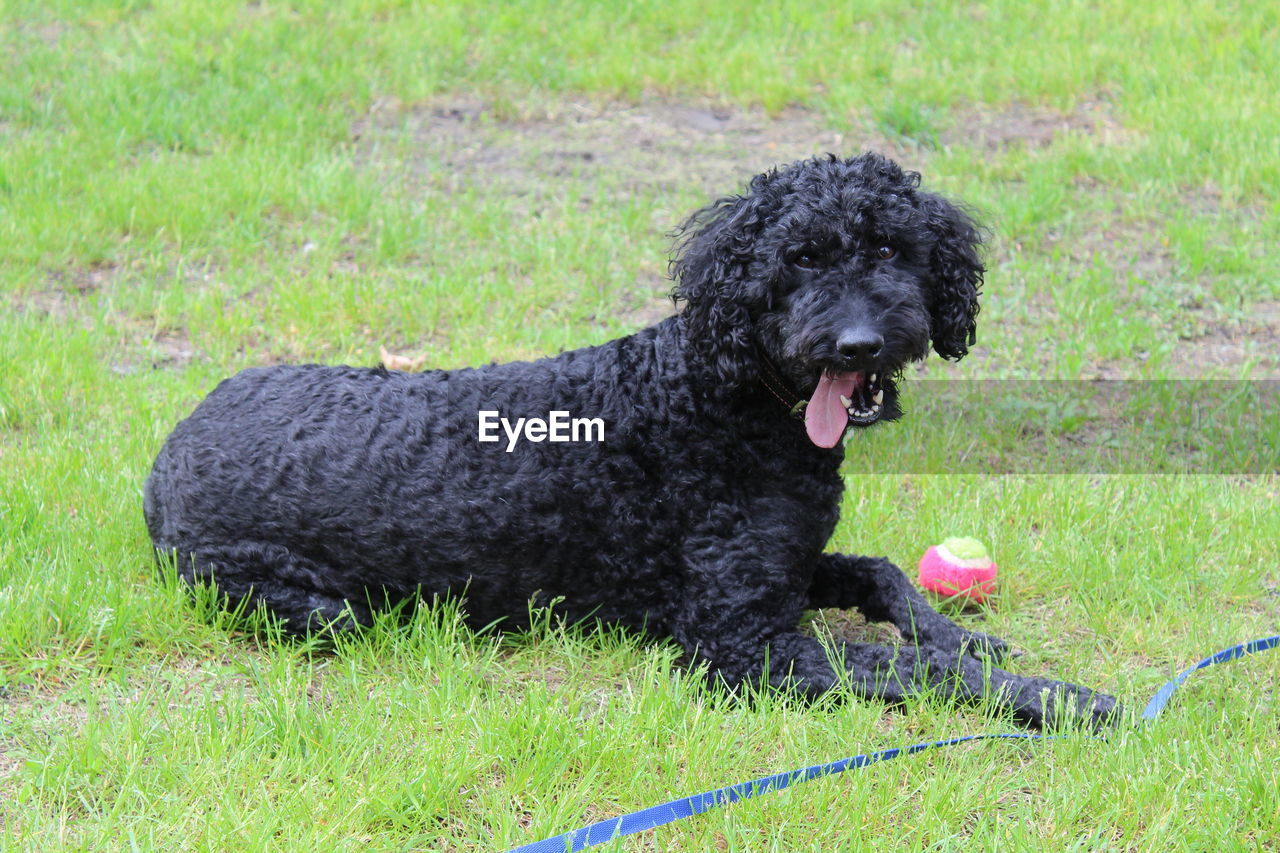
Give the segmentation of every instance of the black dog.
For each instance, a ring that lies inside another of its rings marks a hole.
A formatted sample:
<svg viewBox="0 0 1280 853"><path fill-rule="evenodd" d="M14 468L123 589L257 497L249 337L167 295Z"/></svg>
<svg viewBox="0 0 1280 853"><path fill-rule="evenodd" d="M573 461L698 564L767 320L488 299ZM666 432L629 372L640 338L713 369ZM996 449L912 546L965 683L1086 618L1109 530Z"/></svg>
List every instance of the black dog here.
<svg viewBox="0 0 1280 853"><path fill-rule="evenodd" d="M1078 716L1097 724L1114 714L1115 700L1078 686L985 668L976 656L1002 657L1004 642L963 629L933 611L897 567L882 558L823 553L840 511L843 433L900 415L895 376L932 346L944 358L959 359L973 341L983 267L978 257L979 232L961 209L918 188L919 177L876 155L800 162L753 178L747 194L719 200L686 222L673 270L681 313L631 336L538 361L415 374L322 365L251 369L225 381L168 438L145 485L145 520L158 553L176 553L180 574L191 583L213 581L231 601L264 602L293 631L368 623L372 608L432 594L463 594L469 620L518 628L527 622L530 601L550 603L571 619L594 618L672 637L730 686L761 679L814 696L844 681L861 694L894 702L925 685L968 700L989 695L1030 725ZM849 606L897 626L911 642L900 647L849 643L832 651L797 629L803 610Z"/></svg>

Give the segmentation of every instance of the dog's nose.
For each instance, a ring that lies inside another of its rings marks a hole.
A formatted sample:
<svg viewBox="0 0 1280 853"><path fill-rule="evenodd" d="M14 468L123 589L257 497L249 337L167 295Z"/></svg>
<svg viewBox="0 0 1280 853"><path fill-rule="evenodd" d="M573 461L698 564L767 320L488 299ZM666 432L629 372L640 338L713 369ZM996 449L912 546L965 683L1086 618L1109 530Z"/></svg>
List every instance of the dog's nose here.
<svg viewBox="0 0 1280 853"><path fill-rule="evenodd" d="M843 357L860 361L874 358L878 356L884 344L884 339L880 334L865 328L856 328L846 330L841 333L836 343L837 350Z"/></svg>

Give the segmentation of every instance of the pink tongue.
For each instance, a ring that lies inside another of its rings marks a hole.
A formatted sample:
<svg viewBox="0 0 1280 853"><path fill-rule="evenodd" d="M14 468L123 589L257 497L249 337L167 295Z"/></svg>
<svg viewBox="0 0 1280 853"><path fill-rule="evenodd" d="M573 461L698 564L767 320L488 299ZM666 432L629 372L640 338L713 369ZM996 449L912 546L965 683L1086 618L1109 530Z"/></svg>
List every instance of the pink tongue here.
<svg viewBox="0 0 1280 853"><path fill-rule="evenodd" d="M861 383L861 373L849 372L832 377L824 373L820 378L816 389L805 410L805 422L807 434L815 445L825 448L832 448L838 443L848 423L848 412L839 397L852 398L854 389Z"/></svg>

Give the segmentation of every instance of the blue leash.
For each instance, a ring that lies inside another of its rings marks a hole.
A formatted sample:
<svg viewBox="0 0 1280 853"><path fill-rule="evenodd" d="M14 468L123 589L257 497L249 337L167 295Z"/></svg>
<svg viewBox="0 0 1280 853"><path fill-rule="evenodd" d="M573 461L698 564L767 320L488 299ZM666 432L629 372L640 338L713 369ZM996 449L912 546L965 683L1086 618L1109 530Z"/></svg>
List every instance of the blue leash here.
<svg viewBox="0 0 1280 853"><path fill-rule="evenodd" d="M1141 720L1154 720L1162 711L1176 690L1192 673L1210 666L1230 661L1251 654L1269 650L1280 644L1280 634L1237 645L1214 654L1179 674L1161 687L1147 705L1141 716Z"/></svg>
<svg viewBox="0 0 1280 853"><path fill-rule="evenodd" d="M663 825L745 799L780 790L799 783L938 747L946 747L977 740L1046 740L1061 739L1067 736L1026 733L992 733L972 735L876 751L802 769L775 774L747 782L720 788L595 823L566 833L511 849L506 853L562 853L580 850ZM1202 660L1163 685L1148 703L1141 716L1144 721L1153 720L1159 716L1179 686L1193 673L1204 668L1268 650L1280 645L1280 634L1227 648Z"/></svg>

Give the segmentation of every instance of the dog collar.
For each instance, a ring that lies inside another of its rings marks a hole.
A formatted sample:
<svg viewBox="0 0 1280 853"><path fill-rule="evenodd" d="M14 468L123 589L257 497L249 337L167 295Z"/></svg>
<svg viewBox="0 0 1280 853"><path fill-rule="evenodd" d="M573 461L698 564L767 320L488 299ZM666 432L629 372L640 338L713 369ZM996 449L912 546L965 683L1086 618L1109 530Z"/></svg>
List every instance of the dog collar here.
<svg viewBox="0 0 1280 853"><path fill-rule="evenodd" d="M795 392L787 382L781 377L771 361L763 352L759 352L758 357L760 368L760 380L767 391L789 409L789 415L796 419L803 419L805 409L809 401Z"/></svg>

